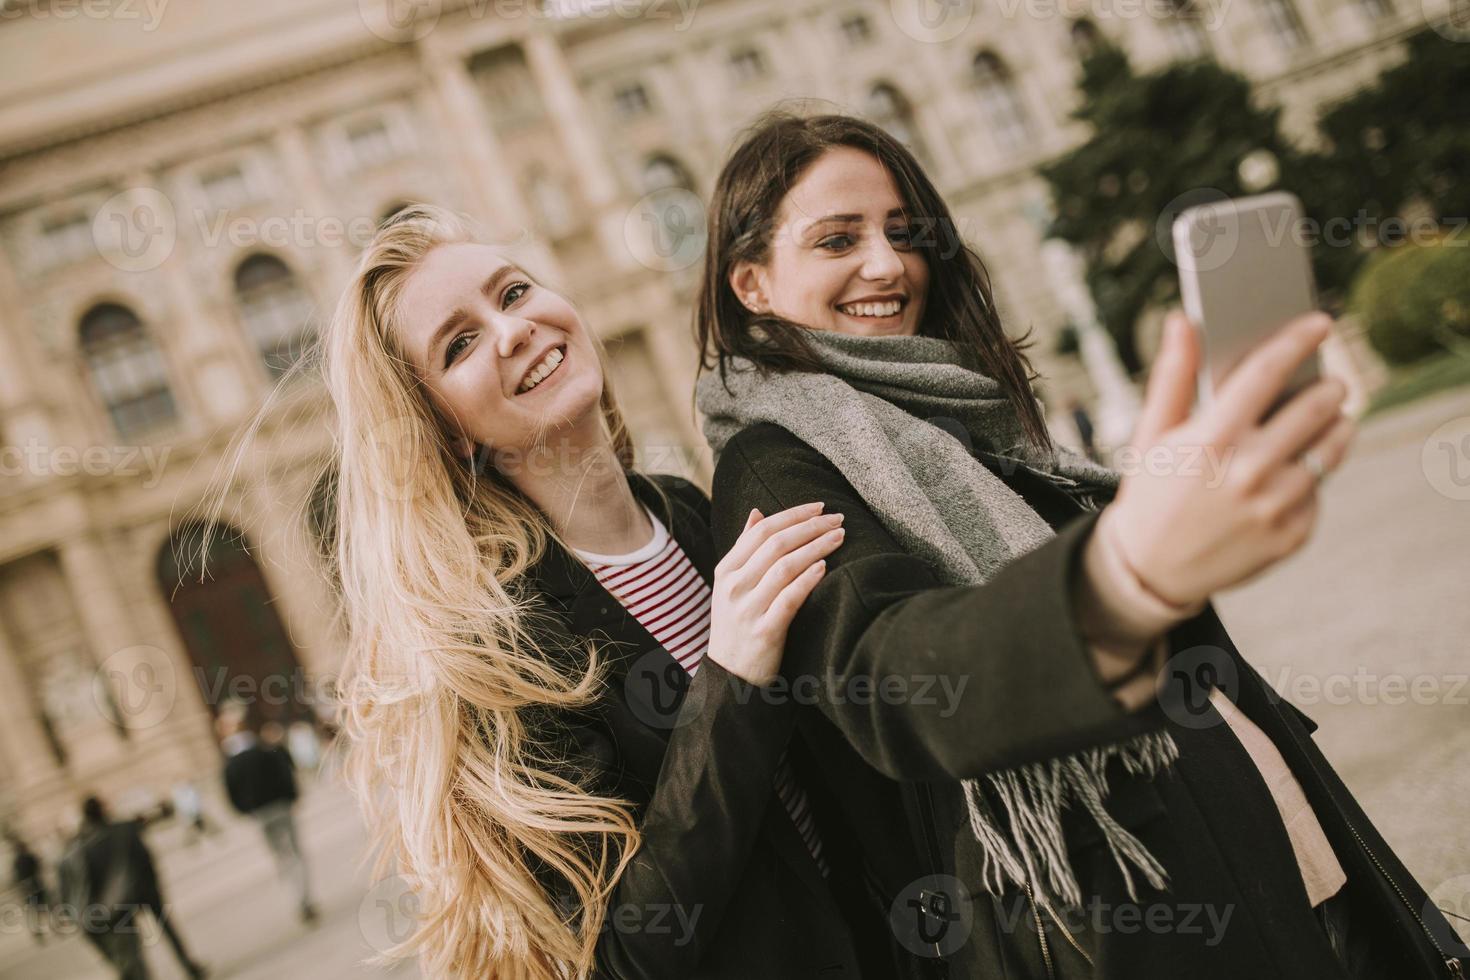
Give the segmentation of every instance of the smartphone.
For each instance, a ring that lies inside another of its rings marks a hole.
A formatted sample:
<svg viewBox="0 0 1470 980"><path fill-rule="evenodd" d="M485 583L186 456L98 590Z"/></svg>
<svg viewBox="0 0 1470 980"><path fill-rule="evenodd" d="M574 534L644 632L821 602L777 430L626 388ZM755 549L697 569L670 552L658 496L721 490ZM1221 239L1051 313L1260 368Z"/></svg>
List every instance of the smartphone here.
<svg viewBox="0 0 1470 980"><path fill-rule="evenodd" d="M1255 347L1291 319L1317 309L1309 249L1301 233L1302 206L1298 198L1284 191L1243 198L1222 200L1189 208L1176 217L1172 229L1184 311L1199 331L1202 353L1197 382L1199 403L1207 404L1226 375ZM1317 351L1297 369L1268 411L1267 416L1322 375Z"/></svg>

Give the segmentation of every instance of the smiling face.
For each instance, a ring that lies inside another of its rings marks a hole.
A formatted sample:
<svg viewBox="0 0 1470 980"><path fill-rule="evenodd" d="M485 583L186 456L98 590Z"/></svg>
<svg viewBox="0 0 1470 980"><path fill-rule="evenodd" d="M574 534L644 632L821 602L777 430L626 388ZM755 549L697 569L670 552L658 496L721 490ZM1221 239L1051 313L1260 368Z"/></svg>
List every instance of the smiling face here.
<svg viewBox="0 0 1470 980"><path fill-rule="evenodd" d="M823 152L791 187L781 204L765 263L737 262L730 271L730 285L741 302L754 312L769 313L812 329L868 336L914 336L922 319L930 272L923 255L910 244L913 215L908 214L891 175L872 154L841 145Z"/></svg>
<svg viewBox="0 0 1470 980"><path fill-rule="evenodd" d="M538 284L488 245L447 243L429 250L405 283L397 308L404 348L436 407L454 429L449 433L458 454L468 456L475 442L500 452L527 450L552 429L583 433L597 432L604 375L592 339L573 307L562 296Z"/></svg>

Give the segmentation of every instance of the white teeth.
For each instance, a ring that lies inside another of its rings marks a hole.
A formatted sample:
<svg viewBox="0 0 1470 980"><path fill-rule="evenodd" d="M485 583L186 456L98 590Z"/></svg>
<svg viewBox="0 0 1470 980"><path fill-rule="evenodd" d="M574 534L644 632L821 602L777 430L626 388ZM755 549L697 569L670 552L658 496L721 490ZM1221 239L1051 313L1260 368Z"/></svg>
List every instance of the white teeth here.
<svg viewBox="0 0 1470 980"><path fill-rule="evenodd" d="M523 393L533 388L556 368L565 357L559 349L552 349L541 362L531 369L523 380L518 389L518 393Z"/></svg>
<svg viewBox="0 0 1470 980"><path fill-rule="evenodd" d="M901 301L888 301L880 303L865 303L849 304L838 307L841 311L850 315L876 317L880 317L896 315L902 307Z"/></svg>

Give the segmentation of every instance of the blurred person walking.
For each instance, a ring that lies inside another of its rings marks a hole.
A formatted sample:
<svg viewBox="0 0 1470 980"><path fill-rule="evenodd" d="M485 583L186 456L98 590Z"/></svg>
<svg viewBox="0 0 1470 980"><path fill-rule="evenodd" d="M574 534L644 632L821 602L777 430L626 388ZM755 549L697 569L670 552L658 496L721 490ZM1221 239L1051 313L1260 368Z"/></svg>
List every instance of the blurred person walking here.
<svg viewBox="0 0 1470 980"><path fill-rule="evenodd" d="M321 743L316 728L310 720L299 719L288 725L286 737L286 747L299 769L315 774L321 764Z"/></svg>
<svg viewBox="0 0 1470 980"><path fill-rule="evenodd" d="M203 837L217 832L218 828L207 820L204 813L202 799L197 787L192 780L180 780L173 785L171 792L175 814L179 824L185 828L185 843L191 845Z"/></svg>
<svg viewBox="0 0 1470 980"><path fill-rule="evenodd" d="M293 808L298 795L292 759L282 746L264 744L259 736L247 728L244 711L221 711L218 727L222 738L221 747L226 756L224 781L231 804L239 812L257 821L275 860L278 872L292 887L297 899L301 922L308 924L316 922L317 912L310 898L308 873L296 830Z"/></svg>
<svg viewBox="0 0 1470 980"><path fill-rule="evenodd" d="M12 867L14 883L25 903L25 917L27 928L38 943L44 945L52 924L50 897L42 879L40 859L21 838L8 833L7 840L13 851Z"/></svg>
<svg viewBox="0 0 1470 980"><path fill-rule="evenodd" d="M139 913L147 909L158 922L185 974L194 980L207 976L206 968L190 956L167 913L153 858L141 834L148 823L169 813L167 806L143 817L113 822L100 799L90 795L82 804L80 827L59 862L60 892L66 916L73 918L87 938L114 968L120 980L146 980L150 976L143 954Z"/></svg>

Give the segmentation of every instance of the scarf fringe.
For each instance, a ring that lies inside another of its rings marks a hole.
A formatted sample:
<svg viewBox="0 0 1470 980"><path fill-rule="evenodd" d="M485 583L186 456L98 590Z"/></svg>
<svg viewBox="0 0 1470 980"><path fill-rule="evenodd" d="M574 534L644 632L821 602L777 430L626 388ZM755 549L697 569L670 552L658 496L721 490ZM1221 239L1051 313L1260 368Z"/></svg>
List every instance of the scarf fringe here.
<svg viewBox="0 0 1470 980"><path fill-rule="evenodd" d="M1082 907L1081 890L1070 862L1062 830L1061 813L1067 806L1080 805L1095 820L1120 871L1131 900L1138 901L1134 873L1141 873L1151 887L1161 890L1167 886L1167 872L1136 837L1114 820L1103 805L1109 791L1105 771L1110 760L1116 756L1129 774L1151 778L1169 767L1178 756L1178 746L1167 732L1142 735L1128 741L995 773L962 782L971 829L982 849L982 881L987 891L999 897L1009 885L1038 887L1073 908ZM1000 803L1005 815L1000 819L988 800L992 798Z"/></svg>

